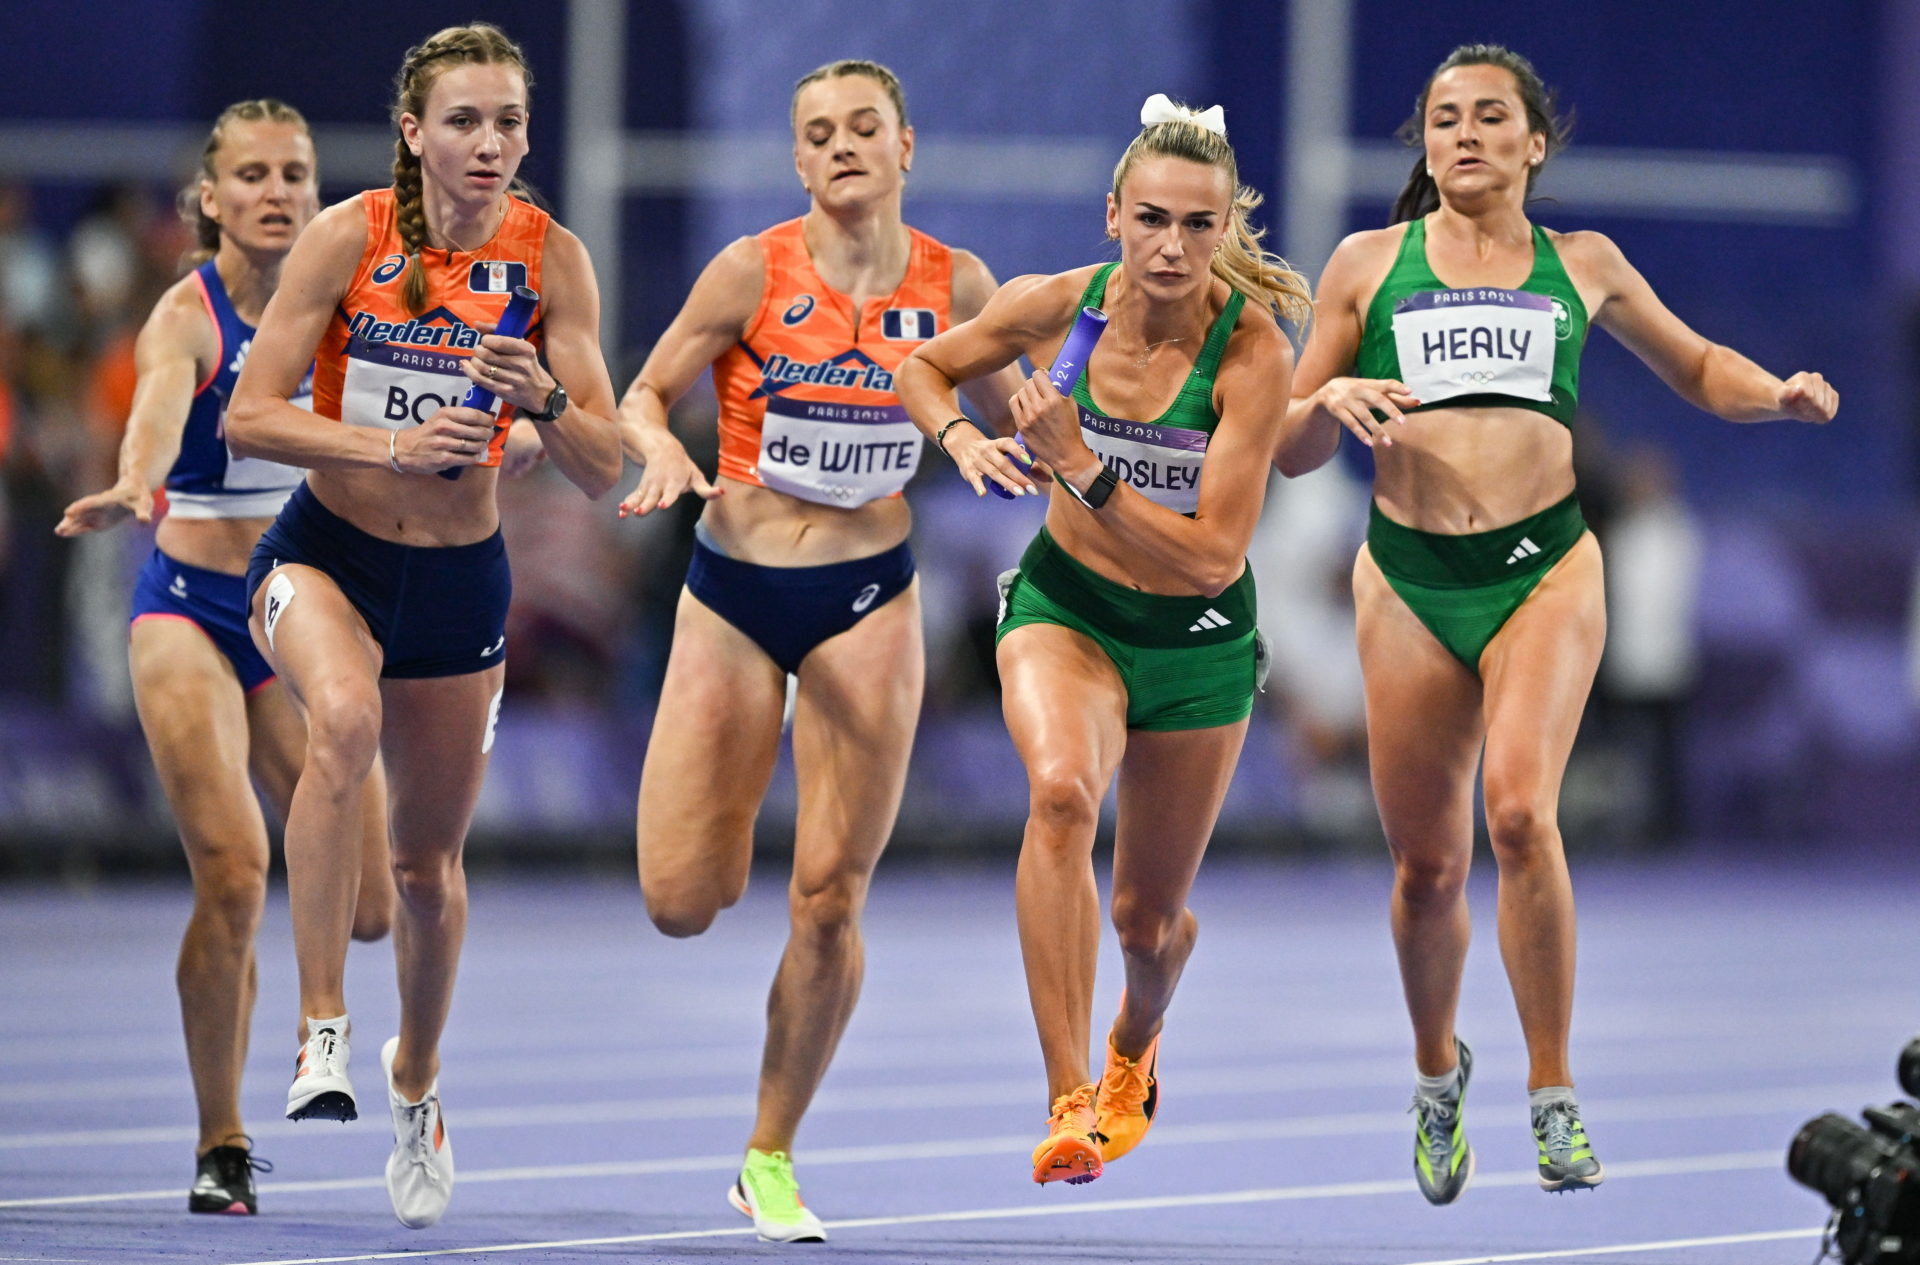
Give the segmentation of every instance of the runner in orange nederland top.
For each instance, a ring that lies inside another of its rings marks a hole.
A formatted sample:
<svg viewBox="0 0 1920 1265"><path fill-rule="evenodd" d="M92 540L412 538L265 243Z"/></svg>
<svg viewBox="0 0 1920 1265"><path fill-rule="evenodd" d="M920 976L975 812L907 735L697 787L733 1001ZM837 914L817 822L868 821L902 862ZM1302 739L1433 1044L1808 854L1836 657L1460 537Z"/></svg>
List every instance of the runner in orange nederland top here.
<svg viewBox="0 0 1920 1265"><path fill-rule="evenodd" d="M988 268L968 252L948 248L901 222L901 197L915 142L897 77L872 61L836 61L800 79L792 101L796 170L813 203L805 216L732 243L710 263L622 401L620 423L625 449L645 470L621 513L648 514L691 490L706 499L639 792L638 867L650 918L669 936L697 935L744 892L752 854L752 829L779 750L788 675L798 677L792 728L798 795L789 941L773 984L756 1122L731 1200L769 1241L823 1240L822 1224L799 1200L788 1149L850 1016L864 971L859 918L872 870L889 837L902 794L924 676L919 604L902 489L915 470L923 444L893 390L893 370L919 343L976 314L996 287ZM667 428L667 411L711 364L719 398L722 451L717 480L708 483ZM1011 430L1007 401L1020 382L1015 371L979 382L972 398L998 429Z"/></svg>
<svg viewBox="0 0 1920 1265"><path fill-rule="evenodd" d="M438 1051L465 925L466 895L460 856L499 717L510 582L494 493L511 410L537 424L546 455L591 497L610 491L620 472L612 387L599 352L597 294L590 261L578 240L514 193L514 174L527 151L528 73L522 51L494 26L446 28L409 52L398 79L395 186L349 199L319 215L294 248L238 384L227 428L235 452L307 466L309 474L256 547L247 573L253 638L308 712L310 745L286 823L286 853L302 1009L298 1071L287 1100L289 1118L355 1119L342 970L356 874L346 860L353 795L379 748L389 773L392 858L400 899L394 930L401 1000L399 1034L381 1049L396 1144L386 1167L390 1199L401 1222L415 1229L438 1221L450 1198L455 1169L437 1098ZM530 340L490 333L518 286L541 291ZM312 414L288 403L317 350ZM461 406L469 386L484 386L504 406L499 415Z"/></svg>

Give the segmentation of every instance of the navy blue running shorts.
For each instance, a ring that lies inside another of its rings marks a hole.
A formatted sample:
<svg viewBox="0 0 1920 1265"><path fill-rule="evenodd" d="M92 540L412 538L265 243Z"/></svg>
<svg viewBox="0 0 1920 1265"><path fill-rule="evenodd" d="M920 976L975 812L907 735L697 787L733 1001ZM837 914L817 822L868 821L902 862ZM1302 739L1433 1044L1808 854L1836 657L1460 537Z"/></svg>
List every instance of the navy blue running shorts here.
<svg viewBox="0 0 1920 1265"><path fill-rule="evenodd" d="M137 576L132 603L132 624L151 619L178 619L198 627L233 666L243 691L250 694L275 678L274 671L254 645L248 629L247 579L181 563L156 548Z"/></svg>
<svg viewBox="0 0 1920 1265"><path fill-rule="evenodd" d="M498 530L487 539L467 545L440 547L407 546L373 537L327 509L302 482L256 547L249 563L245 587L250 601L275 567L296 562L328 574L359 613L384 653L383 678L424 678L463 675L483 671L505 661L506 618L511 595L511 579L503 538ZM269 629L278 612L268 611Z"/></svg>
<svg viewBox="0 0 1920 1265"><path fill-rule="evenodd" d="M879 554L839 563L804 567L763 566L732 559L713 547L703 528L698 530L686 583L692 595L755 642L785 673L796 673L804 657L824 641L847 630L905 590L915 575L913 557L905 542Z"/></svg>

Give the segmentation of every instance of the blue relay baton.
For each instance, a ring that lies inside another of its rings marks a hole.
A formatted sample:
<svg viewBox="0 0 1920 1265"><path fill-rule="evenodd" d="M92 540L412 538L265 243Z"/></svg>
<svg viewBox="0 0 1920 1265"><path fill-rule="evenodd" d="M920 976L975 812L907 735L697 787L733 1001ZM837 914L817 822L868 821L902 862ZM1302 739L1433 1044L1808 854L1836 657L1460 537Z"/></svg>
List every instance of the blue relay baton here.
<svg viewBox="0 0 1920 1265"><path fill-rule="evenodd" d="M1106 329L1109 317L1100 309L1090 306L1082 308L1061 347L1049 372L1049 379L1061 395L1070 397L1094 348ZM986 482L990 490L1003 499L1015 499L1015 494L989 478ZM1024 452L1026 448L1023 440L1016 440Z"/></svg>
<svg viewBox="0 0 1920 1265"><path fill-rule="evenodd" d="M514 338L524 338L530 326L540 296L527 286L519 286L514 289L494 331L498 335ZM477 384L472 384L461 401L461 407L487 412L495 411L498 399L491 391ZM438 471L443 479L458 480L465 466Z"/></svg>

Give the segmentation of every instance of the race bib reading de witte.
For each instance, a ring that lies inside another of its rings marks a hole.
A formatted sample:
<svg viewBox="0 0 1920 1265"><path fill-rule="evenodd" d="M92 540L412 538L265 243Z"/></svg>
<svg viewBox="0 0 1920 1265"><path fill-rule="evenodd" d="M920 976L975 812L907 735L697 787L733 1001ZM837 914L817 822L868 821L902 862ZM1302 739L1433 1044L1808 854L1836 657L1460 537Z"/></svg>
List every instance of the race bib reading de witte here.
<svg viewBox="0 0 1920 1265"><path fill-rule="evenodd" d="M764 485L809 502L851 508L900 492L916 471L924 441L900 405L858 405L776 398L768 399L755 472Z"/></svg>

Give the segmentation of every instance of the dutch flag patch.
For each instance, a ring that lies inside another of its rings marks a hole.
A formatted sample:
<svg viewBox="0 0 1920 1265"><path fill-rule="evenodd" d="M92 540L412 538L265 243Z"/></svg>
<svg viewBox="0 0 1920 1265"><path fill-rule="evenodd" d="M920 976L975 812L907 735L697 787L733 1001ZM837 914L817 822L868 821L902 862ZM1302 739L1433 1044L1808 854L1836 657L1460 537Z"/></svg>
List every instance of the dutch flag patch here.
<svg viewBox="0 0 1920 1265"><path fill-rule="evenodd" d="M905 341L922 341L934 337L937 332L936 314L930 309L894 308L884 311L882 322L882 336L888 340Z"/></svg>

